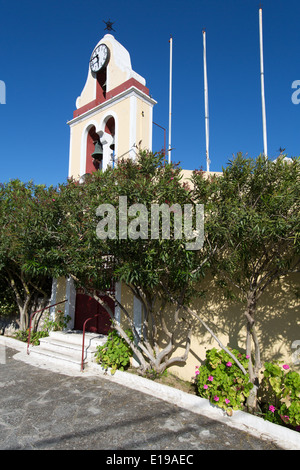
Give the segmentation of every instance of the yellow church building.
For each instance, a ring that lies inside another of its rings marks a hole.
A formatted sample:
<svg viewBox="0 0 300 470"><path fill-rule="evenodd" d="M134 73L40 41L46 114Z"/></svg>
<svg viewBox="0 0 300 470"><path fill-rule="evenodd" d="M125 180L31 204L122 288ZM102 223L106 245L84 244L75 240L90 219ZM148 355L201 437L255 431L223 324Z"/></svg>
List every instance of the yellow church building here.
<svg viewBox="0 0 300 470"><path fill-rule="evenodd" d="M129 52L110 34L106 34L93 49L87 64L88 70L86 82L80 95L76 101L76 108L69 123L70 131L69 169L68 176L79 180L84 179L84 175L108 166L118 164L118 158L135 158L139 149L152 149L153 108L156 102L150 95L144 78L133 71ZM299 330L299 314L297 315L297 298L292 295L293 283L284 280L268 292L259 308L265 314L258 318L258 325L265 334L261 338L264 349L264 360L285 360L291 362L295 349L295 341L300 339L295 336L295 331ZM236 347L244 348L245 334L241 311L244 307L239 304L229 304L223 301L222 293L217 291L211 280L207 280L207 295L200 305L194 305L198 314L216 328L215 332L225 345L230 344ZM109 322L109 316L96 301L75 288L71 279L59 279L53 281L51 305L67 298L64 313L71 318L68 328L81 331L86 319L95 313L102 313L86 325L89 331L107 334ZM205 359L205 350L218 346L206 330L196 325L192 339L189 357L185 368L173 366L171 370L186 380L191 380L195 371L195 366ZM116 283L115 290L116 298L127 305L137 328L141 328L142 316L142 305L122 283ZM117 321L122 322L120 309L111 304ZM268 335L268 326L278 333L275 339L270 329ZM54 316L56 310L62 307L53 307L51 312ZM190 172L186 171L184 176L188 177Z"/></svg>
<svg viewBox="0 0 300 470"><path fill-rule="evenodd" d="M151 97L146 86L146 80L132 69L130 54L111 34L106 34L95 46L89 59L87 79L82 91L76 102L76 108L73 113L73 117L68 123L70 130L69 168L68 177L83 181L85 175L100 169L105 170L108 165L117 165L118 158L135 158L140 149L152 150L153 106L157 103ZM65 315L71 318L68 327L80 331L88 318L96 317L86 324L86 330L92 332L106 334L110 325L109 316L103 308L92 298L86 295L79 289L75 289L72 279L59 279L53 281L51 301L51 306L66 298ZM140 302L131 296L121 283L116 283L115 288L116 298L132 305L134 321L138 328L141 323L142 309ZM121 321L120 309L106 296L106 301L114 312L117 321ZM55 311L62 309L60 305L51 309L51 314L55 316Z"/></svg>

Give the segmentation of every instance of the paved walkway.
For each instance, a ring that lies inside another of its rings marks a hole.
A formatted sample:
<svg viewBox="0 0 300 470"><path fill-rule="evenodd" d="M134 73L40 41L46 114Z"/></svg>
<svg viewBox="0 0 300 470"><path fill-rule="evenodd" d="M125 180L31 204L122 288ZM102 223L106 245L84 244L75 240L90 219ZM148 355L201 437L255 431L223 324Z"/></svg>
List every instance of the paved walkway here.
<svg viewBox="0 0 300 470"><path fill-rule="evenodd" d="M118 384L101 376L71 376L36 367L15 359L16 349L6 348L6 358L0 365L0 450L7 450L97 450L101 449L116 451L115 455L125 450L178 451L188 451L193 454L200 450L275 450L280 448L273 442L261 440L240 430L191 412L151 396Z"/></svg>

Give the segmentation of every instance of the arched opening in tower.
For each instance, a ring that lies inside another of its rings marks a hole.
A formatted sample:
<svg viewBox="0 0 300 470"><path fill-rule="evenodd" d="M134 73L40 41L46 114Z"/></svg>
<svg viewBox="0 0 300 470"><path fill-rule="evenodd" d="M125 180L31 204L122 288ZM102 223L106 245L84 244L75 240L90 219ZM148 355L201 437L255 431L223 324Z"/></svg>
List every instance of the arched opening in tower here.
<svg viewBox="0 0 300 470"><path fill-rule="evenodd" d="M86 173L92 173L102 168L103 152L101 157L101 151L102 147L99 136L96 132L95 126L91 126L88 132L87 138L86 159Z"/></svg>

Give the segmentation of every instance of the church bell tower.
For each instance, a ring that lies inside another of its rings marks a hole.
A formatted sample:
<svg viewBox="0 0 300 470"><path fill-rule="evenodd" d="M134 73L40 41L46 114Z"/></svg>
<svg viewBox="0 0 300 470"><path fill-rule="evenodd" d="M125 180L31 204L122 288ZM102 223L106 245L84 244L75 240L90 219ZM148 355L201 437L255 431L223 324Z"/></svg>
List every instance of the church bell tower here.
<svg viewBox="0 0 300 470"><path fill-rule="evenodd" d="M133 71L129 52L110 34L106 34L98 43L92 52L88 66L88 74L85 86L76 101L76 109L73 114L73 119L68 122L70 129L69 176L77 179L102 168L106 169L108 165L116 165L119 158L135 158L139 148L152 150L153 105L157 103L151 98L144 78Z"/></svg>

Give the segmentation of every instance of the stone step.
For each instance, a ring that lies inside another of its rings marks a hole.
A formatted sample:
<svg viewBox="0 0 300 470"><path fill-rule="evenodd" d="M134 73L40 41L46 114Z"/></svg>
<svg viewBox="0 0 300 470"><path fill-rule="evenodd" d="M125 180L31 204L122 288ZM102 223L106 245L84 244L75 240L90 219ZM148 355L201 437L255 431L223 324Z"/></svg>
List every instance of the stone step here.
<svg viewBox="0 0 300 470"><path fill-rule="evenodd" d="M64 331L52 331L47 338L49 342L51 340L56 341L54 340L60 341L66 344L78 345L82 346L83 336L82 331L74 330L68 330ZM106 342L107 336L102 334L87 332L85 332L85 346L96 348L98 345L102 345Z"/></svg>
<svg viewBox="0 0 300 470"><path fill-rule="evenodd" d="M36 351L43 351L44 349L53 353L54 354L66 355L67 356L74 354L75 355L82 355L82 345L78 344L68 343L70 342L64 343L60 340L56 340L51 338L46 337L40 339L40 345L36 349ZM90 348L85 342L84 351L84 356L91 358L95 354L96 348Z"/></svg>
<svg viewBox="0 0 300 470"><path fill-rule="evenodd" d="M52 348L48 348L44 345L40 346L33 346L30 350L30 355L37 357L46 357L52 362L57 362L72 365L81 366L81 360L82 360L80 352L74 352L74 350L67 351L66 349L64 352L57 351ZM85 366L88 362L86 356L83 362Z"/></svg>
<svg viewBox="0 0 300 470"><path fill-rule="evenodd" d="M44 338L40 338L40 346L32 346L30 349L30 354L37 356L39 355L47 358L52 361L57 361L61 363L65 362L66 363L81 366L82 356L82 346L83 336L82 331L77 331L69 330L71 331L55 332L50 332L49 336ZM86 331L84 345L84 354L83 358L85 367L87 367L88 363L94 361L97 346L105 344L108 336L87 332Z"/></svg>

